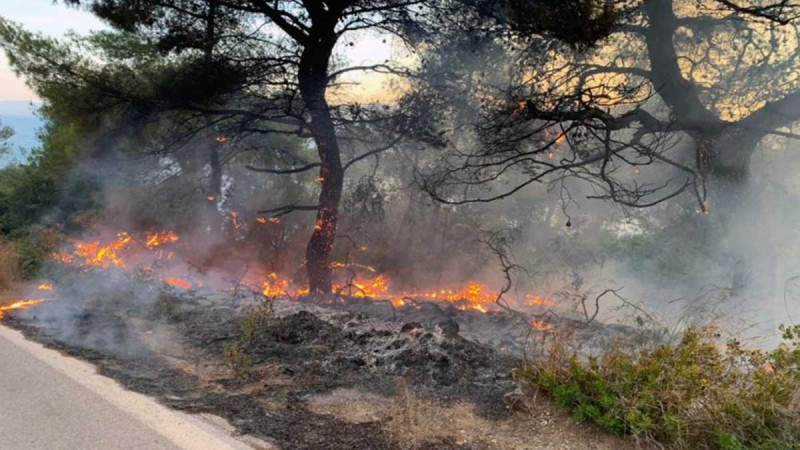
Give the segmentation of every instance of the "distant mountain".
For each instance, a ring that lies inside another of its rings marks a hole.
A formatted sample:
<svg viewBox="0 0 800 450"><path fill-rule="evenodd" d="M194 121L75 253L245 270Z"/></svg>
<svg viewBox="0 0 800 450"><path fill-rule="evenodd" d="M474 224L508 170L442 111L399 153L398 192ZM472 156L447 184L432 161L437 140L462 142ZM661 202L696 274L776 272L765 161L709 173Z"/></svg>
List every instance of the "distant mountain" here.
<svg viewBox="0 0 800 450"><path fill-rule="evenodd" d="M38 145L37 131L42 125L42 120L33 113L39 104L33 104L29 102L17 101L0 101L0 121L5 126L11 127L14 131L14 135L9 142L10 150L8 154L0 158L0 167L13 163L20 163L25 162L31 150Z"/></svg>

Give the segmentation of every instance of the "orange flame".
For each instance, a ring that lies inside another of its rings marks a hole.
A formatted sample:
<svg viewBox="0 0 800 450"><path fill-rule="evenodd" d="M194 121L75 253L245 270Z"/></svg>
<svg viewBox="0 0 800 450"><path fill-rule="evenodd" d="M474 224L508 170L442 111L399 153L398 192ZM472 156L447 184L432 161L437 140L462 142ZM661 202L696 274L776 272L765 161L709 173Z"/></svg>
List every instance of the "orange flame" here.
<svg viewBox="0 0 800 450"><path fill-rule="evenodd" d="M44 299L32 299L28 300L19 300L12 303L4 306L0 306L0 319L3 319L5 316L5 312L9 311L25 309L39 304L45 301Z"/></svg>
<svg viewBox="0 0 800 450"><path fill-rule="evenodd" d="M166 231L164 232L152 232L147 234L145 238L145 246L149 249L154 249L162 246L166 244L175 242L179 240L179 236L171 231Z"/></svg>
<svg viewBox="0 0 800 450"><path fill-rule="evenodd" d="M127 264L123 255L131 249L131 245L134 241L131 235L126 232L117 233L117 238L109 243L104 245L99 241L86 242L82 241L73 241L73 252L57 253L53 255L54 259L65 264L74 264L78 263L88 266L107 268L112 267L127 269ZM179 236L171 231L146 233L142 245L149 250L155 250L179 240ZM160 257L172 258L172 252L166 254L158 253Z"/></svg>
<svg viewBox="0 0 800 450"><path fill-rule="evenodd" d="M408 305L410 299L451 304L456 309L483 312L496 311L497 293L484 284L473 280L458 288L431 290L403 290L393 287L390 279L385 275L379 274L377 268L367 265L334 261L328 265L333 270L348 269L348 272L338 273L333 286L333 292L340 295L368 299L386 299L396 306ZM127 268L136 265L142 250L148 250L162 263L170 261L177 255L164 247L181 239L172 230L146 233L141 246L131 246L134 240L128 232L118 233L116 239L104 245L100 241L86 242L74 242L74 251L52 255L55 259L67 264L81 264L87 266ZM289 296L294 297L309 295L309 288L300 288L289 279L274 273L270 273L265 276L255 276L244 279L243 285L256 286L264 296L271 297ZM190 289L198 286L176 271L173 264L168 277L163 272L165 284L180 289ZM538 295L528 294L523 300L525 306L553 306L553 301ZM235 224L239 225L240 214L234 210L229 213ZM257 218L258 223L279 222L279 219ZM317 226L325 231L327 222L318 219ZM38 288L45 291L50 284L43 283ZM344 277L347 273L353 274L356 269L358 274L349 278ZM360 247L358 251L366 251L367 247ZM537 325L546 328L548 324L543 324Z"/></svg>
<svg viewBox="0 0 800 450"><path fill-rule="evenodd" d="M37 286L37 290L44 291L52 291L53 289L53 285L49 283L42 283Z"/></svg>
<svg viewBox="0 0 800 450"><path fill-rule="evenodd" d="M193 287L192 283L182 278L178 277L169 277L164 280L169 285L181 289L190 289Z"/></svg>
<svg viewBox="0 0 800 450"><path fill-rule="evenodd" d="M544 333L549 332L553 330L553 325L542 320L536 320L531 323L531 328L533 329Z"/></svg>
<svg viewBox="0 0 800 450"><path fill-rule="evenodd" d="M539 295L527 294L525 297L525 304L528 306L542 306L549 307L554 306L555 302L551 299L544 298Z"/></svg>
<svg viewBox="0 0 800 450"><path fill-rule="evenodd" d="M109 244L104 246L100 245L100 241L88 242L76 242L73 255L79 258L82 258L85 265L105 268L111 266L122 268L126 267L124 260L120 257L119 252L128 247L132 241L132 237L128 233L122 232L117 235L117 239ZM73 260L71 255L61 259L62 261L69 260Z"/></svg>

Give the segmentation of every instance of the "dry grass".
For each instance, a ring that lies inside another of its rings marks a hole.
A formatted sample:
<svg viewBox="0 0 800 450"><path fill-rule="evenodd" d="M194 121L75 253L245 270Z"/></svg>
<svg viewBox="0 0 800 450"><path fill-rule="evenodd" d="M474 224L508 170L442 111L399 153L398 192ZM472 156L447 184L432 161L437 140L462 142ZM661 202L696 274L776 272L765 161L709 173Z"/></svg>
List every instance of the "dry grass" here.
<svg viewBox="0 0 800 450"><path fill-rule="evenodd" d="M513 414L498 420L491 420L481 416L475 405L467 401L443 404L434 400L420 397L407 382L401 380L397 386L395 395L390 397L357 390L343 388L313 397L309 403L309 409L318 414L330 415L349 423L384 422L386 431L394 438L398 449L406 450L459 447L498 450L573 450L577 449L608 450L643 448L610 435L599 434L595 428L577 425L568 417L553 413L549 402L534 403L530 414Z"/></svg>
<svg viewBox="0 0 800 450"><path fill-rule="evenodd" d="M14 290L21 279L18 269L19 265L19 260L17 248L16 244L10 243L0 242L0 291L5 292L14 291Z"/></svg>

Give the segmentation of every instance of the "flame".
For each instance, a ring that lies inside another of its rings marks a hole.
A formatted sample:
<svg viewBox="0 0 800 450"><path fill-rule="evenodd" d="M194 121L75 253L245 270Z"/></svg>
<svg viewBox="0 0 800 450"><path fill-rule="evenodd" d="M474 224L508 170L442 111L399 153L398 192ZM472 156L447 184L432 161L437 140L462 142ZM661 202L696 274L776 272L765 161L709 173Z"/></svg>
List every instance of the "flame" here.
<svg viewBox="0 0 800 450"><path fill-rule="evenodd" d="M227 141L227 140L226 136L222 135L220 135L216 137L216 142L221 143L223 143Z"/></svg>
<svg viewBox="0 0 800 450"><path fill-rule="evenodd" d="M172 276L174 277L166 277L165 282L169 285L181 289L190 289L193 287L192 283L182 278Z"/></svg>
<svg viewBox="0 0 800 450"><path fill-rule="evenodd" d="M149 249L154 249L162 246L166 244L175 242L179 240L179 236L171 231L166 231L164 232L155 232L147 233L145 242L145 246Z"/></svg>
<svg viewBox="0 0 800 450"><path fill-rule="evenodd" d="M53 259L69 265L81 264L85 266L106 268L115 267L122 269L127 269L128 265L125 258L133 249L131 244L135 242L132 236L126 232L121 232L116 235L116 239L106 244L102 244L98 241L73 241L73 251L53 254ZM160 250L157 254L160 258L172 259L173 252L164 253L160 251L162 247L180 240L178 235L174 231L146 232L142 245L149 250Z"/></svg>
<svg viewBox="0 0 800 450"><path fill-rule="evenodd" d="M377 271L373 266L363 265L355 263L333 262L328 265L332 269L343 269L351 267L361 269L368 271L372 273L376 273Z"/></svg>
<svg viewBox="0 0 800 450"><path fill-rule="evenodd" d="M308 295L310 291L306 288L298 289L294 289L290 281L279 277L278 274L273 272L268 275L266 280L262 280L261 287L261 293L266 297L293 296L303 296Z"/></svg>
<svg viewBox="0 0 800 450"><path fill-rule="evenodd" d="M333 270L348 269L334 274L333 293L355 298L389 300L394 306L408 306L412 300L449 304L460 310L469 310L484 313L497 310L498 293L479 281L472 280L457 288L426 290L406 290L396 288L389 277L379 273L375 267L356 263L334 261L328 265ZM55 259L65 264L126 269L147 265L150 270L160 270L166 284L179 289L189 289L199 286L175 269L183 267L189 270L188 265L180 266L175 254L166 247L180 240L179 235L172 231L147 232L142 241L137 241L127 232L118 233L115 240L105 243L98 241L87 242L73 241L73 251L54 254ZM266 297L300 297L309 295L309 288L297 286L290 278L284 277L275 272L267 273L257 272L250 276L242 277L238 283L257 289ZM555 305L553 300L529 293L519 302L526 306L547 307ZM239 213L231 210L230 215L235 224L239 225ZM257 218L258 223L279 222L279 219ZM323 230L327 229L325 220L319 220L316 225ZM40 291L52 289L51 285L44 283L39 286ZM542 322L531 326L547 329L548 324ZM231 286L227 285L214 287L222 290ZM366 251L367 247L360 247L358 251ZM142 242L134 247L133 242ZM217 284L226 282L218 280Z"/></svg>
<svg viewBox="0 0 800 450"><path fill-rule="evenodd" d="M389 296L389 283L383 275L378 276L370 279L356 279L344 284L334 284L333 289L335 293L341 293L350 295L356 298L384 298Z"/></svg>
<svg viewBox="0 0 800 450"><path fill-rule="evenodd" d="M260 217L255 220L259 223L264 224L269 223L278 224L282 221L278 218L268 218Z"/></svg>
<svg viewBox="0 0 800 450"><path fill-rule="evenodd" d="M206 197L209 202L214 202L216 199L216 197L211 195L210 195Z"/></svg>
<svg viewBox="0 0 800 450"><path fill-rule="evenodd" d="M12 303L4 306L0 306L0 319L3 319L5 316L5 312L9 311L25 309L39 304L45 301L44 299L31 299L27 300L19 300Z"/></svg>
<svg viewBox="0 0 800 450"><path fill-rule="evenodd" d="M555 302L551 299L544 298L539 295L527 294L525 297L525 304L528 306L542 306L549 307L554 306Z"/></svg>
<svg viewBox="0 0 800 450"><path fill-rule="evenodd" d="M549 332L553 330L553 325L545 321L541 320L536 320L531 323L531 328L533 329L544 333Z"/></svg>
<svg viewBox="0 0 800 450"><path fill-rule="evenodd" d="M558 134L555 140L555 143L561 145L559 144L563 144L566 140L566 134L563 132L562 132Z"/></svg>
<svg viewBox="0 0 800 450"><path fill-rule="evenodd" d="M231 218L232 223L235 229L239 229L240 225L238 221L239 216L239 212L237 211L233 211L233 210L228 213Z"/></svg>
<svg viewBox="0 0 800 450"><path fill-rule="evenodd" d="M448 289L425 291L416 291L393 292L390 288L390 282L383 274L372 278L361 279L357 278L349 283L334 285L334 292L350 295L356 298L370 298L387 299L395 306L405 306L408 299L414 299L452 303L458 303L457 308L463 310L475 310L481 312L488 312L497 299L497 294L493 292L484 284L474 281L468 282L463 288L455 290Z"/></svg>
<svg viewBox="0 0 800 450"><path fill-rule="evenodd" d="M106 268L112 266L120 268L126 268L125 263L119 253L130 245L132 241L132 237L127 232L122 232L117 235L117 239L106 245L101 245L99 241L89 242L74 242L74 251L72 255L62 255L59 259L63 262L73 263L76 257L83 259L83 263L88 266L93 266Z"/></svg>
<svg viewBox="0 0 800 450"><path fill-rule="evenodd" d="M42 283L37 286L37 290L44 291L52 291L53 289L53 285L49 283Z"/></svg>

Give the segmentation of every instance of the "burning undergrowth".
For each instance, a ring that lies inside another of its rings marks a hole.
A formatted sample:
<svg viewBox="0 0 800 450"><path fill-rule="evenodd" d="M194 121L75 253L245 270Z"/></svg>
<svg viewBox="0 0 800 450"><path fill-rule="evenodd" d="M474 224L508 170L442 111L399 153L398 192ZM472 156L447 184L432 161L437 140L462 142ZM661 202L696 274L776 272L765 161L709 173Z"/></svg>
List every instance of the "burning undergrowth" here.
<svg viewBox="0 0 800 450"><path fill-rule="evenodd" d="M474 435L456 436L458 430L441 430L433 435L399 437L397 427L413 413L404 409L384 408L370 420L354 420L319 410L319 401L347 389L382 400L391 406L398 403L390 399L413 395L421 403L459 410L471 404L469 416L478 421L503 421L508 414L503 398L516 388L509 372L520 360L462 337L457 318L441 319L432 314L426 321L405 321L399 318L412 306L396 307L396 321L369 317L369 307L361 313L345 311L343 305L355 309L369 305L363 298L335 304L314 304L312 300L266 299L260 292L242 288L238 292L211 290L185 290L169 286L149 272L130 273L113 269L93 269L65 272L52 293L59 299L11 314L5 320L38 339L95 363L102 373L120 380L126 387L157 397L167 405L193 412L206 412L226 417L239 431L274 442L282 448L400 448L407 445L397 439L414 439L413 448L507 448ZM458 313L488 319L500 313L452 310ZM98 285L92 297L74 286Z"/></svg>
<svg viewBox="0 0 800 450"><path fill-rule="evenodd" d="M49 279L31 290L46 298L10 305L5 321L54 346L95 363L102 372L117 379L130 388L154 396L169 405L190 411L214 413L230 420L241 432L274 442L285 448L403 448L508 448L487 442L473 432L461 437L445 427L435 433L397 432L397 425L410 417L408 411L389 408L367 421L355 421L314 410L318 398L346 388L384 398L392 406L399 395L412 395L439 408L461 408L468 403L474 420L503 421L509 415L503 398L516 390L510 369L519 365L525 349L549 339L560 326L574 330L597 345L633 330L584 323L545 312L550 302L528 294L528 314L510 311L494 304L498 296L476 281L456 289L392 292L386 279L376 274L365 280L355 276L357 265L347 265L337 296L325 298L304 295L289 279L264 270L205 268L193 263L179 234L157 231L139 234L121 233L102 240L75 241L54 256Z"/></svg>

